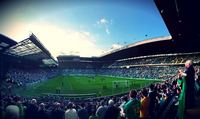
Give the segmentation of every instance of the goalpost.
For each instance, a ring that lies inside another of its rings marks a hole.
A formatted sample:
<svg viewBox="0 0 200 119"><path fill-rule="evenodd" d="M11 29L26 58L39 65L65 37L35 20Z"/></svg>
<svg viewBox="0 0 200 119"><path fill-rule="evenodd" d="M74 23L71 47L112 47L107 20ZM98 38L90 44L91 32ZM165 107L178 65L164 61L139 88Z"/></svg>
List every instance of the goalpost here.
<svg viewBox="0 0 200 119"><path fill-rule="evenodd" d="M117 80L112 82L112 86L114 89L121 88L128 88L129 86L129 81L127 80Z"/></svg>
<svg viewBox="0 0 200 119"><path fill-rule="evenodd" d="M113 95L115 91L120 89L120 91L121 93L125 91L125 89L130 88L129 86L130 84L128 83L131 83L127 80L116 80L112 82L112 93ZM119 93L119 92L118 91L118 93Z"/></svg>

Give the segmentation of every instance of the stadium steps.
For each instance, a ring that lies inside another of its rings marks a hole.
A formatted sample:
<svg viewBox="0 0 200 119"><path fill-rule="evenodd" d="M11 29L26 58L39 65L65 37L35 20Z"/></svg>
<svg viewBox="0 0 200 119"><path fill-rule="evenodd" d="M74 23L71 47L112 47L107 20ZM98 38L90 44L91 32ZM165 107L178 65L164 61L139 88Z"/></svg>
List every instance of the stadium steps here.
<svg viewBox="0 0 200 119"><path fill-rule="evenodd" d="M195 106L195 107L191 109L187 109L186 112L186 119L199 119L200 117L200 96L197 98L196 99L195 103L196 101Z"/></svg>

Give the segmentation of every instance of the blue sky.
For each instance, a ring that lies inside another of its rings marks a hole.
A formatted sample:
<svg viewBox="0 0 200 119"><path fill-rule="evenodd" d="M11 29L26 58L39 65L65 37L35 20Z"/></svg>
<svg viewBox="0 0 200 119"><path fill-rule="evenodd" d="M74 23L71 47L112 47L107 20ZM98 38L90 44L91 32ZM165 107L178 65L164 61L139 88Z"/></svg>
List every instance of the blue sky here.
<svg viewBox="0 0 200 119"><path fill-rule="evenodd" d="M2 17L0 21L0 33L4 34L13 39L17 41L20 41L28 37L28 35L32 32L36 35L41 42L46 46L53 55L55 57L62 54L70 55L91 56L97 56L101 55L106 52L132 43L151 38L170 35L153 1L154 0L127 0L99 1L89 0L85 1L79 0L56 0L42 1L36 0L34 1L18 1L2 2L0 10Z"/></svg>

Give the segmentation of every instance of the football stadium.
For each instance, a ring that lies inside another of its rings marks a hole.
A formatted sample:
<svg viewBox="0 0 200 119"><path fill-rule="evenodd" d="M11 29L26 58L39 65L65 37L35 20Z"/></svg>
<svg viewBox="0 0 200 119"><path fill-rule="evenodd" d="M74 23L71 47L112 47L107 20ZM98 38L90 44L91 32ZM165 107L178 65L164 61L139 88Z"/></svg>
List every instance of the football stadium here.
<svg viewBox="0 0 200 119"><path fill-rule="evenodd" d="M0 31L0 108L0 118L3 119L196 119L200 118L200 39L199 31L200 19L198 15L199 7L197 3L190 1L173 0L169 1L161 0L150 0L155 7L170 34L163 36L154 37L143 34L142 40L135 40L130 42L122 39L123 45L119 47L104 51L99 55L89 56L78 54L76 50L69 53L57 53L55 58L54 52L59 48L64 50L61 44L65 44L66 48L70 46L71 39L65 42L54 39L54 44L50 47L42 39L44 38L37 32L31 32L26 38L19 40L14 39L12 35L16 33L15 32L10 36ZM111 27L117 22L112 19L110 21L103 17L92 27L98 27L105 30L104 34L111 38L112 31ZM64 2L74 10L79 6L89 4L89 0L85 3L80 2ZM73 47L78 46L78 50L83 51L87 48L87 41L77 41ZM83 32L84 36L80 35L77 31L76 35L72 37L76 39L79 35L83 39L88 38L92 34L88 32ZM102 4L101 2L92 2L92 8ZM2 2L2 5L11 8L9 5L14 3ZM133 7L126 2L125 7ZM55 38L51 33L47 33L51 37ZM91 52L94 52L98 49L92 49ZM104 0L103 5L108 4ZM124 5L123 1L118 4ZM115 3L110 1L109 5ZM51 42L51 40L46 39L47 42ZM110 10L116 6L111 6ZM69 33L74 34L71 30ZM129 29L127 25L125 29ZM47 4L42 2L40 4ZM146 0L143 4L146 4ZM9 29L15 29L14 27Z"/></svg>

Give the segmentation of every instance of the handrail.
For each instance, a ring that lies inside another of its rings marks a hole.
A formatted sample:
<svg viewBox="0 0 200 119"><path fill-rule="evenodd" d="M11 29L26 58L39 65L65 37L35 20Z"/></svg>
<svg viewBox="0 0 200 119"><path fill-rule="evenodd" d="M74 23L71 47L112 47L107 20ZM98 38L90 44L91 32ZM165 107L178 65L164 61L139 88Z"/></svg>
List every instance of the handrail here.
<svg viewBox="0 0 200 119"><path fill-rule="evenodd" d="M184 119L185 105L185 96L186 84L185 77L183 77L182 80L182 90L180 95L179 98L178 112L178 119Z"/></svg>
<svg viewBox="0 0 200 119"><path fill-rule="evenodd" d="M42 95L46 95L57 96L61 96L73 98L76 97L80 98L87 97L95 97L98 95L96 93L82 94L61 94L47 93L42 93Z"/></svg>

